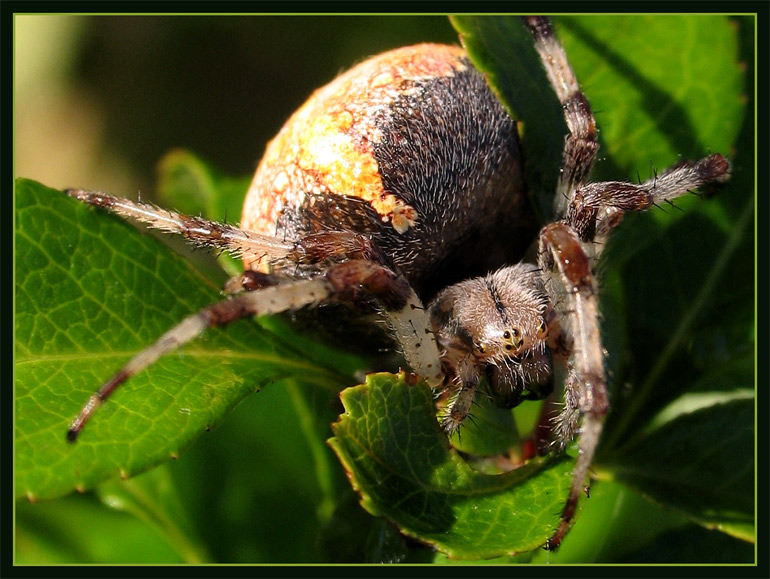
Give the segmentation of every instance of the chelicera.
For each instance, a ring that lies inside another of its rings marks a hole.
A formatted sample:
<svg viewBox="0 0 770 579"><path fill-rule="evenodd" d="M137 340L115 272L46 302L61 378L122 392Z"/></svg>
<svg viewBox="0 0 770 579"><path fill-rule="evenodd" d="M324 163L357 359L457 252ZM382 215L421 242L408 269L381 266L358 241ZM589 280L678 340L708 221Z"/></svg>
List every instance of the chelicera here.
<svg viewBox="0 0 770 579"><path fill-rule="evenodd" d="M511 408L526 400L543 399L553 391L553 364L565 365L564 406L554 426L557 447L579 434L579 453L560 523L545 546L556 549L568 530L586 481L609 405L598 316L595 266L604 244L626 212L643 210L729 178L730 164L723 156L715 153L696 162L683 161L640 183L587 181L598 150L597 131L591 110L546 17L523 18L563 111L568 129L555 199L556 218L539 230L528 200L516 125L461 48L426 44L390 51L360 64L315 93L288 122L270 144L248 192L240 228L96 192L68 190L70 196L165 231L180 234L197 245L214 247L243 257L245 273L228 284L229 297L188 317L127 363L91 397L66 433L73 443L97 408L128 378L207 329L247 316L276 314L330 302L385 322L408 367L441 394L438 413L443 429L451 435L463 424L482 385L498 405ZM537 241L534 263L521 261L533 238Z"/></svg>

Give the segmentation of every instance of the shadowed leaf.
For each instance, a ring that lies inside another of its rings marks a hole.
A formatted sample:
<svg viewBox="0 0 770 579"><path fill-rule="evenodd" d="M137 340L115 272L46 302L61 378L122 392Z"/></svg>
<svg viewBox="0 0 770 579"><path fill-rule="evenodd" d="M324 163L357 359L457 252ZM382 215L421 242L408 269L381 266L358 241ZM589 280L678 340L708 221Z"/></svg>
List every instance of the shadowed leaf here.
<svg viewBox="0 0 770 579"><path fill-rule="evenodd" d="M345 466L368 511L396 523L403 533L435 546L452 557L480 559L534 549L544 544L557 525L570 480L573 461L565 458L553 458L542 463L534 462L503 475L487 475L473 470L456 451L450 449L436 419L431 391L424 383L413 386L406 385L403 375L368 375L366 384L343 391L342 398L346 412L333 427L335 436L330 443Z"/></svg>

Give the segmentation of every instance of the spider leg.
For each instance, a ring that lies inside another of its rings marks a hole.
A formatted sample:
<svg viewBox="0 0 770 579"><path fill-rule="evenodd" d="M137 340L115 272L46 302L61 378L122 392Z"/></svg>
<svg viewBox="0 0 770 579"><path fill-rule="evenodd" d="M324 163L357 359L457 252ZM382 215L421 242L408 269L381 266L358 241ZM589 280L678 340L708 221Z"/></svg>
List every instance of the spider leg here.
<svg viewBox="0 0 770 579"><path fill-rule="evenodd" d="M557 270L566 291L567 307L573 312L570 326L573 342L572 360L569 366L565 398L567 406L564 411L565 435L572 435L575 428L577 412L582 416L580 425L579 452L571 483L569 495L561 516L561 522L547 544L547 549L556 549L569 528L601 435L604 417L608 409L608 402L599 329L597 324L598 302L591 271L591 261L575 231L566 222L558 222L545 227L541 233L539 254L540 264L544 271Z"/></svg>
<svg viewBox="0 0 770 579"><path fill-rule="evenodd" d="M728 160L720 154L712 154L696 162L683 161L639 185L625 182L611 182L589 183L578 188L572 198L566 214L566 219L584 241L607 237L620 222L627 211L640 211L661 203L666 202L705 186L724 183L730 177L730 165Z"/></svg>
<svg viewBox="0 0 770 579"><path fill-rule="evenodd" d="M441 413L440 420L442 427L448 435L454 434L465 420L469 417L471 408L474 401L480 377L476 363L471 359L470 354L458 357L450 355L444 358L444 363L448 365L451 370L445 373L453 378L448 386L449 398L445 407Z"/></svg>
<svg viewBox="0 0 770 579"><path fill-rule="evenodd" d="M397 340L406 354L416 353L407 357L407 361L414 371L421 375L433 386L437 385L442 377L437 346L430 333L420 300L405 280L384 266L365 260L351 260L334 265L323 275L309 279L299 280L245 293L211 305L188 317L164 334L152 345L135 356L93 395L70 425L67 435L68 442L74 442L86 423L97 409L118 387L132 376L153 363L161 356L194 339L208 328L225 325L242 317L275 314L331 300L356 302L365 296L373 296L378 300Z"/></svg>
<svg viewBox="0 0 770 579"><path fill-rule="evenodd" d="M444 377L440 361L438 346L434 338L428 314L420 299L406 280L385 266L368 260L358 259L340 263L332 266L324 275L331 287L330 299L355 303L365 296L375 297L382 308L382 313L410 368L427 382L429 386L436 387L440 385Z"/></svg>
<svg viewBox="0 0 770 579"><path fill-rule="evenodd" d="M207 247L215 247L229 252L236 256L254 256L274 261L287 258L293 249L295 244L226 224L210 221L200 217L189 216L164 209L148 203L136 202L104 193L77 189L68 189L65 193L82 202L104 208L118 215L146 224L155 229L181 235L197 245Z"/></svg>
<svg viewBox="0 0 770 579"><path fill-rule="evenodd" d="M68 442L74 442L83 427L96 410L120 385L167 353L194 339L208 328L223 325L249 315L262 315L277 313L315 303L328 297L330 291L323 279L312 279L268 288L261 291L245 293L230 299L213 304L188 317L164 334L152 345L135 356L96 392L90 398L79 414L70 425L67 435Z"/></svg>
<svg viewBox="0 0 770 579"><path fill-rule="evenodd" d="M534 44L550 82L563 108L569 134L565 140L561 172L554 202L557 215L562 215L577 184L585 182L592 168L599 146L597 140L597 129L591 108L587 99L581 91L578 82L565 53L554 32L550 20L543 16L528 16L523 18L533 37Z"/></svg>
<svg viewBox="0 0 770 579"><path fill-rule="evenodd" d="M581 91L573 71L548 19L541 16L523 17L530 32L549 81L562 106L569 133L564 144L562 166L554 202L555 214L563 220L546 227L541 231L539 260L547 291L557 309L562 328L560 334L571 347L565 390L565 407L556 422L555 431L562 446L579 431L579 454L573 474L569 495L557 529L546 545L550 549L557 548L571 524L599 440L608 403L598 322L598 302L593 278L594 264L604 246L604 242L626 212L643 210L707 185L720 184L729 178L730 164L722 155L711 155L696 162L684 161L639 185L620 182L586 183L598 152L597 129L589 103Z"/></svg>
<svg viewBox="0 0 770 579"><path fill-rule="evenodd" d="M82 202L106 209L116 214L145 224L161 231L179 234L198 246L216 248L244 258L253 263L283 266L287 264L314 264L335 259L366 259L387 265L387 260L366 235L348 231L326 231L307 235L296 241L282 241L277 238L226 224L167 210L148 203L136 202L104 193L77 189L64 191L70 196ZM244 289L248 289L252 280L242 280Z"/></svg>

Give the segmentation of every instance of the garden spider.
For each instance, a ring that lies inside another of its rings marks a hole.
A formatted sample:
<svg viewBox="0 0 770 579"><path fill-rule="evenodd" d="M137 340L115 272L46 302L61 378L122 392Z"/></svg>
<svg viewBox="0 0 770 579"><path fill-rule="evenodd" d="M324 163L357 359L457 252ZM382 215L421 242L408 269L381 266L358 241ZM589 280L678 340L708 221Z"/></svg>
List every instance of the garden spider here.
<svg viewBox="0 0 770 579"><path fill-rule="evenodd" d="M642 183L587 182L599 146L591 110L546 17L526 17L524 21L565 114L568 130L556 195L556 219L539 230L537 264L518 263L533 232L534 219L526 199L516 127L461 49L431 45L404 48L366 61L314 95L285 126L266 153L247 198L241 229L94 192L70 189L68 195L168 232L179 233L199 246L211 246L243 257L247 271L228 287L236 294L187 318L130 361L93 395L68 429L67 439L73 443L95 411L123 382L165 354L208 329L246 316L275 314L329 302L347 304L361 313L376 313L385 321L409 368L443 394L439 416L446 433L455 433L469 414L479 385L485 383L492 398L501 406L512 407L524 400L545 398L551 391L553 361L566 364L565 405L553 428L560 447L579 433L579 454L561 521L546 546L556 549L569 528L586 481L609 405L598 319L595 264L606 239L628 211L639 211L728 178L730 165L719 153L694 162L683 161Z"/></svg>

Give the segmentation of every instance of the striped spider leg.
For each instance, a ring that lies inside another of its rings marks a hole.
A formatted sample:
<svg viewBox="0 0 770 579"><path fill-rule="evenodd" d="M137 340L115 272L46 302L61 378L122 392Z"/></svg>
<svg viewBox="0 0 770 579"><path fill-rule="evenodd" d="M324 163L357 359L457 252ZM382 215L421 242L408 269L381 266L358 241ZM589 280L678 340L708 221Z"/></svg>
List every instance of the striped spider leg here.
<svg viewBox="0 0 770 579"><path fill-rule="evenodd" d="M602 344L599 328L599 304L597 292L596 262L608 237L626 212L644 210L705 186L723 183L729 178L730 164L722 155L713 154L696 162L683 161L640 184L621 182L587 183L598 149L596 125L589 103L582 93L562 47L558 42L548 19L534 16L523 19L531 32L546 73L562 105L569 134L565 140L562 166L554 205L557 220L541 229L539 240L539 264L547 294L565 343L572 345L564 390L564 409L555 421L556 444L562 447L577 434L579 452L566 504L562 512L560 524L545 546L549 549L558 548L571 523L601 436L604 418L610 408Z"/></svg>
<svg viewBox="0 0 770 579"><path fill-rule="evenodd" d="M405 280L377 259L377 253L364 236L348 232L326 232L307 236L296 243L288 243L229 225L183 215L148 204L135 202L103 193L72 189L66 193L82 202L105 208L121 216L145 223L154 228L180 234L197 245L219 248L240 256L266 257L273 263L289 263L313 268L322 262L337 261L317 273L276 285L241 293L209 306L186 318L133 358L93 394L68 429L67 440L73 443L95 411L121 384L165 354L194 339L208 328L225 325L240 318L280 313L328 301L356 302L364 297L375 297L411 368L435 387L441 379L438 352L427 326L427 321L421 301Z"/></svg>

